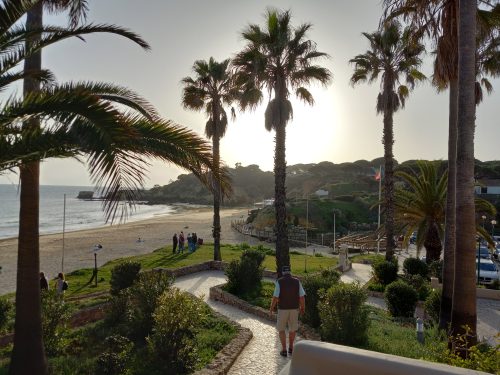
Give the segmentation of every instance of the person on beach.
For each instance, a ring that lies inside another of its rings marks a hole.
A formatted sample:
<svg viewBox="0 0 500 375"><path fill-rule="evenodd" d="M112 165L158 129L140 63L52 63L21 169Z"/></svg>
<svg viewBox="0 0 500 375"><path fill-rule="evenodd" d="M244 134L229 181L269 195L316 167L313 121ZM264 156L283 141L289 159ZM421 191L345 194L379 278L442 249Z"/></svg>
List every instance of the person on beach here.
<svg viewBox="0 0 500 375"><path fill-rule="evenodd" d="M190 254L192 251L192 238L191 233L188 233L187 237L188 251Z"/></svg>
<svg viewBox="0 0 500 375"><path fill-rule="evenodd" d="M193 250L194 252L197 248L198 242L197 234L195 232L192 234Z"/></svg>
<svg viewBox="0 0 500 375"><path fill-rule="evenodd" d="M271 303L270 312L272 314L276 306L278 306L277 323L277 327L282 348L279 355L286 357L287 353L292 355L294 341L298 327L298 321L299 311L302 316L305 311L305 292L300 281L291 275L290 266L283 266L282 271L283 276L275 282L275 287ZM289 343L288 352L286 345L286 329L288 325Z"/></svg>
<svg viewBox="0 0 500 375"><path fill-rule="evenodd" d="M181 231L179 237L179 253L183 253L184 249L184 247L185 239L183 231Z"/></svg>
<svg viewBox="0 0 500 375"><path fill-rule="evenodd" d="M63 296L65 291L67 288L67 282L66 282L64 274L61 272L60 271L56 280L56 288L55 288L58 295Z"/></svg>
<svg viewBox="0 0 500 375"><path fill-rule="evenodd" d="M177 249L178 242L177 233L174 233L174 235L172 239L173 243L173 254L175 254Z"/></svg>
<svg viewBox="0 0 500 375"><path fill-rule="evenodd" d="M49 289L49 284L48 280L45 275L44 272L40 272L40 288L42 292L44 291L48 291Z"/></svg>

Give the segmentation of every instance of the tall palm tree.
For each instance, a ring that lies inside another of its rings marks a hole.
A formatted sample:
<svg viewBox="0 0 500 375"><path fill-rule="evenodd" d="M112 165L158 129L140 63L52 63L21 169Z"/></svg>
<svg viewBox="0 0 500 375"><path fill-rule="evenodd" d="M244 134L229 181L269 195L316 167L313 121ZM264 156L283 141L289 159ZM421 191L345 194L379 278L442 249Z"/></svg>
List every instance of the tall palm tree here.
<svg viewBox="0 0 500 375"><path fill-rule="evenodd" d="M279 276L284 265L290 265L288 237L286 221L286 159L285 155L286 137L286 125L293 117L293 110L290 100L290 89L294 89L297 97L310 105L314 104L314 98L305 86L315 82L327 85L331 79L331 74L329 70L313 63L319 58L327 57L326 53L317 51L315 43L307 38L307 34L313 25L306 23L294 28L291 24L291 13L287 11L279 11L275 9L267 9L265 27L254 24L249 25L242 33L243 38L247 43L244 49L235 56L233 63L238 72L238 83L243 86L240 102L242 109L254 107L263 100L263 88L268 92L269 100L265 113L265 127L268 131L275 130L275 155L274 159L275 193L274 202L276 217L276 265Z"/></svg>
<svg viewBox="0 0 500 375"><path fill-rule="evenodd" d="M467 326L471 329L472 335L469 345L474 345L477 339L476 332L477 317L476 304L475 265L475 253L471 251L475 245L474 177L474 150L475 106L475 94L476 68L475 64L476 46L476 24L477 4L476 0L460 0L459 6L458 39L458 80L459 92L458 96L457 147L457 164L461 167L457 168L456 211L456 249L455 266L456 280L460 274L460 287L454 289L454 299L461 302L453 304L451 327L453 334L463 334L468 332L463 328Z"/></svg>
<svg viewBox="0 0 500 375"><path fill-rule="evenodd" d="M381 91L378 95L376 109L378 114L383 114L383 137L385 170L384 187L385 222L386 250L386 259L392 259L396 245L394 241L394 198L393 145L394 141L393 130L393 115L400 107L404 107L407 98L417 82L425 79L424 75L418 70L422 62L420 55L424 52L424 48L415 35L414 29L408 27L403 30L398 22L392 21L381 30L374 33L362 33L370 41L370 49L365 53L357 56L350 60L355 66L351 81L353 85L363 82L371 83L378 79L379 74L382 73L381 84ZM400 83L403 77L406 84Z"/></svg>
<svg viewBox="0 0 500 375"><path fill-rule="evenodd" d="M397 188L395 192L395 213L396 221L405 233L405 241L407 241L413 232L417 231L416 245L419 250L422 246L426 248L426 259L427 263L440 259L442 248L442 242L444 235L447 183L448 174L439 170L438 162L418 161L418 171L405 172L400 170L394 174L404 183L404 187ZM484 213L492 216L496 215L496 209L491 203L483 199L476 198L475 202L476 212L480 215ZM491 242L491 238L483 229L478 219L476 229L478 234Z"/></svg>
<svg viewBox="0 0 500 375"><path fill-rule="evenodd" d="M228 121L227 114L223 106L231 106L237 97L238 93L232 73L229 66L231 59L227 59L219 63L211 57L208 62L204 60L199 60L194 63L193 70L196 75L195 78L187 77L183 78L182 83L184 85L182 103L185 108L200 111L204 109L208 117L205 128L205 134L213 143L213 156L214 164L212 169L216 181L219 180L220 160L220 140L226 132ZM220 222L220 207L222 196L222 192L219 184L215 181L214 192L214 207L213 226L214 248L214 260L221 261L220 242L221 227ZM231 114L233 118L235 113L233 108L231 107Z"/></svg>
<svg viewBox="0 0 500 375"><path fill-rule="evenodd" d="M15 334L10 373L15 374L35 373L44 375L47 371L41 334L40 301L38 281L39 263L38 216L39 161L35 158L27 158L19 165L21 184L20 225L19 234ZM43 27L43 2L32 0L4 0L0 7L0 37L2 41L1 81L2 89L7 84L18 79L24 79L24 95L27 102L39 93L41 80L50 80L54 77L47 71L41 69L41 48L64 38L95 32L110 32L122 35L144 47L148 47L146 43L136 35L118 27L105 25L74 27L66 30L59 27ZM120 175L122 180L113 178L107 182L112 184L112 190L120 187L120 183L129 178L120 168L121 162L109 156L125 156L113 149L113 154L106 157L99 153L93 155L100 155L92 167L95 173ZM29 151L31 138L40 133L41 128L39 116L17 118L25 121L22 130L15 131L15 139L24 139ZM120 95L116 92L102 91L102 98L120 103ZM97 121L102 112L96 111L88 120ZM67 103L67 113L75 108L77 101ZM15 71L17 64L24 61L25 66L22 72ZM139 109L143 103L128 101L132 108ZM113 159L116 163L113 169L103 171ZM19 21L26 13L26 27L20 26ZM2 141L4 149L8 150L8 142ZM108 209L116 208L116 204L109 204ZM149 108L144 107L140 113L148 112ZM91 105L88 110L95 108Z"/></svg>
<svg viewBox="0 0 500 375"><path fill-rule="evenodd" d="M455 281L456 215L455 199L456 185L456 156L458 93L458 0L384 0L385 11L383 19L387 21L399 16L428 36L436 46L433 81L439 90L449 87L449 126L448 149L448 169L449 175L447 191L446 219L444 244L443 286L441 300L440 320L439 327L446 330L451 320L451 314L453 303L453 290ZM477 39L482 40L488 39L495 27L493 20L499 18L490 16L498 11L499 5L481 1L481 9L478 9L478 18L480 26ZM477 90L476 98L479 103L483 91ZM481 80L479 82L484 84L488 91L488 81ZM483 70L478 65L478 71ZM488 58L484 61L492 62ZM475 87L480 89L481 85Z"/></svg>

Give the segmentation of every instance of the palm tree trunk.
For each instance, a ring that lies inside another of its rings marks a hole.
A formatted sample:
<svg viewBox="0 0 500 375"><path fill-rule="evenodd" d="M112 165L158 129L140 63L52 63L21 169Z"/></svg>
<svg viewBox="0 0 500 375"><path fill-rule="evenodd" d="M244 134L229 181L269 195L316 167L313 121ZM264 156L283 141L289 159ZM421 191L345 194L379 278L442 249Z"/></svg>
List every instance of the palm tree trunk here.
<svg viewBox="0 0 500 375"><path fill-rule="evenodd" d="M275 202L274 200L276 219L276 264L278 274L281 278L282 266L290 266L288 235L287 231L286 218L286 161L285 157L286 125L282 123L276 128L275 147L274 174L275 176Z"/></svg>
<svg viewBox="0 0 500 375"><path fill-rule="evenodd" d="M464 326L468 326L471 330L471 336L468 345L474 345L476 341L476 322L477 324L475 273L475 218L474 195L474 136L475 114L475 64L476 42L476 14L477 2L473 0L461 0L459 4L459 49L458 79L459 91L458 102L457 143L456 218L456 241L455 276L454 300L461 302L453 304L451 329L453 334L465 334Z"/></svg>
<svg viewBox="0 0 500 375"><path fill-rule="evenodd" d="M386 252L385 256L387 261L393 257L395 247L396 247L394 239L394 172L393 167L394 163L393 156L393 145L394 141L393 126L393 110L392 95L386 94L393 91L393 85L388 78L384 84L384 94L389 102L384 112L384 117L383 121L384 127L383 131L384 159L385 164L384 179L385 220Z"/></svg>
<svg viewBox="0 0 500 375"><path fill-rule="evenodd" d="M41 303L39 281L39 162L30 162L20 167L20 178L21 184L18 251L17 274L15 322L14 331L15 329L14 345L8 374L48 374L43 342L41 319ZM40 29L43 24L43 7L41 1L27 13L26 29ZM41 52L37 52L25 60L24 70L41 70ZM25 97L33 92L40 90L40 82L26 77L23 88ZM32 120L24 124L25 128L40 128L40 122ZM26 42L27 46L40 39L40 35L36 35Z"/></svg>
<svg viewBox="0 0 500 375"><path fill-rule="evenodd" d="M218 133L218 128L216 123L216 131L213 136L213 160L214 164L213 169L215 189L214 194L214 207L213 226L214 248L214 261L220 261L222 260L220 248L220 236L221 232L220 217L220 208L221 192L219 180L220 178L220 139Z"/></svg>
<svg viewBox="0 0 500 375"><path fill-rule="evenodd" d="M439 235L439 231L436 223L429 226L424 242L424 246L426 249L426 262L429 264L440 259L442 248L441 239Z"/></svg>
<svg viewBox="0 0 500 375"><path fill-rule="evenodd" d="M453 304L453 288L455 275L455 271L456 223L456 209L455 205L456 183L456 165L457 131L458 86L457 78L450 80L449 101L449 131L448 154L448 177L447 194L444 248L443 276L442 274L443 284L441 298L440 314L439 329L447 329L451 320L451 315Z"/></svg>

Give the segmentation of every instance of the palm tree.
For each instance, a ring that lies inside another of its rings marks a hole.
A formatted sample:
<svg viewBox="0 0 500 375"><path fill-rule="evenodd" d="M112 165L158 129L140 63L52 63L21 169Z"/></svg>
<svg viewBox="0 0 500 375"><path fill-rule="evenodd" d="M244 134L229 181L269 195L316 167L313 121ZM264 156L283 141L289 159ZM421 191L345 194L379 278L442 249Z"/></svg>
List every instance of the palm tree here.
<svg viewBox="0 0 500 375"><path fill-rule="evenodd" d="M477 4L476 0L461 0L459 4L458 41L458 80L459 92L458 96L457 147L457 164L461 168L457 168L456 211L456 231L455 284L460 277L460 288L454 288L454 299L461 302L453 304L451 327L453 334L467 334L466 325L471 329L472 335L469 345L474 345L477 339L476 332L477 315L476 306L475 261L475 253L471 251L475 244L474 174L474 138L475 116L475 88L476 68L475 64L476 44L476 24Z"/></svg>
<svg viewBox="0 0 500 375"><path fill-rule="evenodd" d="M24 147L24 154L30 157L20 159L21 198L16 306L15 337L11 364L9 371L13 374L35 373L44 375L47 371L41 334L40 301L38 281L39 263L38 224L38 205L39 161L32 153L32 143L41 133L40 115L30 115L28 111L22 116L16 117L11 125L20 120L25 120L22 129L5 125L5 116L2 122L2 151L9 151L11 141L14 149L19 151ZM5 0L0 7L0 38L2 42L2 57L0 86L4 88L7 84L19 79L24 79L24 91L25 103L30 104L39 95L41 80L50 81L53 77L49 72L41 69L41 48L64 38L95 32L110 32L122 35L144 47L148 47L146 43L136 35L118 27L105 25L77 27L66 29L55 27L43 27L42 17L43 13L42 2L33 0ZM117 142L108 149L108 154L94 151L93 156L97 157L91 165L91 171L95 178L99 175L112 177L108 180L102 180L114 194L109 196L116 199L121 186L142 181L130 177L132 169L135 176L138 171L134 161L135 148L130 147L130 151L120 152L116 148ZM88 102L87 114L79 113L85 121L74 122L82 128L82 124L95 123L106 114L104 110L111 110L108 103L98 110L93 104L98 100L112 101L127 105L143 114L149 111L148 106L142 107L141 101L127 100L139 97L129 98L113 90L104 90L96 93L92 101ZM184 165L189 165L191 161L197 161L193 154L178 158L178 154L183 152L182 146L175 144L175 137L181 140L193 134L178 128L172 140L178 151L174 158L185 161ZM119 120L123 122L122 136L115 135L116 140L126 141L125 133L132 133L132 124L126 125L133 119L127 120L122 114L115 114L115 123ZM65 106L58 108L66 114L61 120L71 121L68 114L77 111L78 99L73 95L74 100L64 102ZM63 155L70 155L71 152L53 142L50 149L53 153L60 147ZM154 139L154 129L150 129L152 145L160 146L161 138ZM118 205L110 202L106 208L111 215ZM18 26L18 22L27 12L26 27ZM22 60L25 64L24 71L17 73L15 69ZM58 110L53 108L53 112L45 113L47 117L53 116ZM70 99L69 92L58 97ZM55 98L45 97L46 101L54 103ZM129 162L129 168L123 168L122 162ZM15 160L11 159L9 166L15 165ZM8 153L2 152L2 157L9 157ZM1 115L7 113L7 106ZM148 153L143 147L142 154ZM168 124L162 124L158 130ZM63 136L61 130L57 136Z"/></svg>
<svg viewBox="0 0 500 375"><path fill-rule="evenodd" d="M266 15L266 26L262 29L259 25L251 24L243 31L242 35L247 44L243 50L235 56L233 63L237 70L238 82L243 86L240 104L242 109L253 108L263 100L263 88L269 93L269 100L265 113L265 127L268 131L275 130L275 155L274 159L275 193L274 203L276 218L276 265L279 276L284 265L290 265L288 238L286 220L286 159L285 155L286 137L286 125L292 119L293 111L290 99L290 89L295 89L295 95L309 105L314 104L314 98L305 86L315 82L327 85L331 79L331 74L329 70L313 63L319 58L328 57L325 53L317 51L315 43L307 38L307 34L313 25L307 23L294 28L291 24L291 13L287 11L280 11L273 9L268 9Z"/></svg>
<svg viewBox="0 0 500 375"><path fill-rule="evenodd" d="M417 252L423 245L426 249L426 259L427 263L440 259L442 248L442 241L444 237L445 215L448 173L439 170L439 166L436 162L418 161L418 171L405 172L400 170L394 174L404 183L404 187L395 189L395 213L396 221L405 233L405 241L407 241L413 232L418 231L416 240ZM475 204L479 216L484 213L492 216L496 215L496 209L492 204L485 200L476 197ZM476 228L478 234L491 242L491 239L478 222Z"/></svg>
<svg viewBox="0 0 500 375"><path fill-rule="evenodd" d="M421 32L429 36L436 46L436 58L434 64L434 70L433 83L441 90L449 87L449 130L448 153L448 169L449 175L447 193L446 220L444 246L443 286L441 301L440 321L439 325L441 329L446 329L451 321L451 314L453 303L453 290L455 283L455 264L454 260L456 244L456 205L455 201L456 189L456 154L458 99L458 35L457 31L458 15L458 0L442 0L438 1L430 0L384 0L385 11L383 16L386 21L401 16L413 26L418 28ZM478 9L478 19L480 26L478 34L479 40L487 40L495 28L498 30L498 23L495 27L495 21L499 18L490 16L499 11L499 6L482 2L482 9ZM476 98L478 104L482 97L481 84L476 84ZM487 66L492 62L492 54L479 52L478 56L489 56L483 61L488 61ZM488 81L480 80L488 91ZM482 70L480 57L478 61L478 72Z"/></svg>
<svg viewBox="0 0 500 375"><path fill-rule="evenodd" d="M373 83L382 72L381 91L378 96L376 109L378 114L383 114L383 121L384 125L383 136L385 170L384 187L385 220L386 252L386 259L390 260L393 256L395 247L394 236L394 198L393 145L394 141L393 132L393 115L400 107L404 107L406 99L417 82L425 79L424 75L418 70L422 62L420 56L424 49L423 45L417 40L413 29L408 27L403 30L398 22L393 21L385 26L383 30L372 33L362 33L370 41L370 49L365 54L359 55L349 61L356 66L350 82L354 85L363 82ZM403 76L406 84L400 83Z"/></svg>
<svg viewBox="0 0 500 375"><path fill-rule="evenodd" d="M193 70L196 75L194 79L190 77L185 77L182 81L184 86L182 103L185 108L200 111L204 109L208 117L205 128L205 134L213 143L213 156L214 164L212 169L216 181L219 180L220 160L220 140L226 132L228 121L227 114L223 106L230 106L236 100L238 93L232 73L229 68L230 58L219 63L211 57L208 62L204 60L199 60L194 63ZM221 231L220 220L220 208L222 193L219 184L215 183L214 190L214 207L213 226L214 248L214 260L218 261L222 260L220 249L220 235ZM235 111L231 106L231 114L234 118Z"/></svg>

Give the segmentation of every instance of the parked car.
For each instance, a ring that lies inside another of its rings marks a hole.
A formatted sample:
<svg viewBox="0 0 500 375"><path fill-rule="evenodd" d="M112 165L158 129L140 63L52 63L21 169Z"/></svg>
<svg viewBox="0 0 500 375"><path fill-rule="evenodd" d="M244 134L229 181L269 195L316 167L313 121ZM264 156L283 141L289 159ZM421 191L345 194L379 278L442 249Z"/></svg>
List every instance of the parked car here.
<svg viewBox="0 0 500 375"><path fill-rule="evenodd" d="M481 246L479 250L479 255L481 258L482 259L491 259L491 254L488 248L487 247L483 247ZM478 257L478 253L476 249L476 258Z"/></svg>
<svg viewBox="0 0 500 375"><path fill-rule="evenodd" d="M480 264L479 284L492 285L495 281L500 280L500 274L498 268L494 262L490 260L481 259ZM476 278L477 276L477 259L476 261Z"/></svg>

